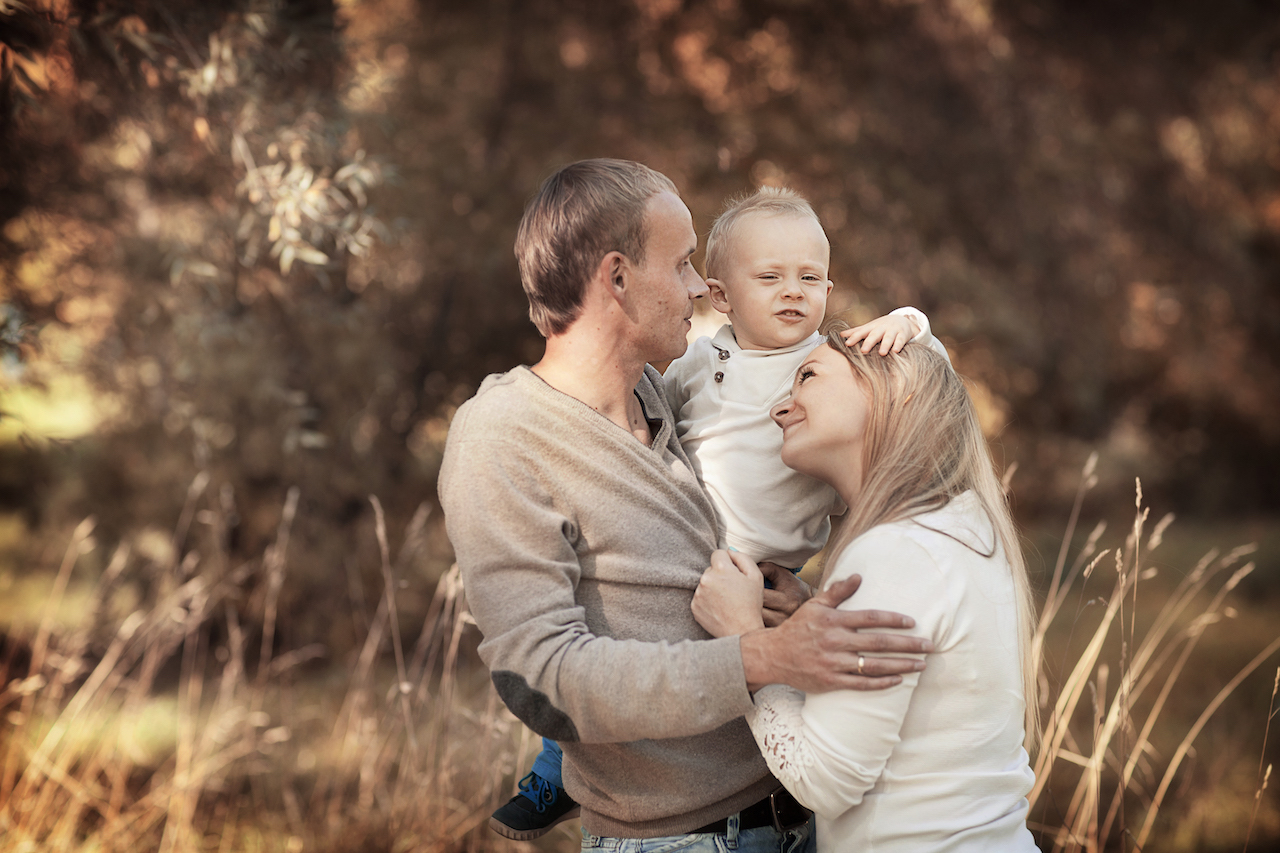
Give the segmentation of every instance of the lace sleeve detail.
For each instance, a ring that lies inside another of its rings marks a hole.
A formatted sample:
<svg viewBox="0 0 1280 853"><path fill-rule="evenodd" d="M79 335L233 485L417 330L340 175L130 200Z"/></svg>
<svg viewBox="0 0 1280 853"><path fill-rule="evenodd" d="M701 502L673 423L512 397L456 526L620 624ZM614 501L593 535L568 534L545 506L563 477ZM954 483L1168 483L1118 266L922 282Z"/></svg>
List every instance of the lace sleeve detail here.
<svg viewBox="0 0 1280 853"><path fill-rule="evenodd" d="M801 714L805 700L804 693L783 685L768 685L754 694L754 710L747 715L748 722L760 750L770 770L776 778L790 789L806 775L807 770L815 764L815 758L805 733Z"/></svg>

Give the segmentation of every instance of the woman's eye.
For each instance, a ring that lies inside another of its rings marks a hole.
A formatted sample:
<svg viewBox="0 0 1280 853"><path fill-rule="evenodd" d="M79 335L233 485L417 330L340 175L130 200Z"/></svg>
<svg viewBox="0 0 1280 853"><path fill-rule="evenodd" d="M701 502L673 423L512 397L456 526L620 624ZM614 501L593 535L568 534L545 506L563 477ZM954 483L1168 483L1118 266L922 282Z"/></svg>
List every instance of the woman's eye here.
<svg viewBox="0 0 1280 853"><path fill-rule="evenodd" d="M799 370L798 379L799 383L803 384L805 380L815 375L812 369L806 367Z"/></svg>

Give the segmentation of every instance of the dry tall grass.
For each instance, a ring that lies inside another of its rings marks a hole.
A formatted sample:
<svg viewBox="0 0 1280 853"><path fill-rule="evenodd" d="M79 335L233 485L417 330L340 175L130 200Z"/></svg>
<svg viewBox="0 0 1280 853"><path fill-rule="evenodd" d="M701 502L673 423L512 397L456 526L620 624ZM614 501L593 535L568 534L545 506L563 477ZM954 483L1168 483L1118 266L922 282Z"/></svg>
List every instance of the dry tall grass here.
<svg viewBox="0 0 1280 853"><path fill-rule="evenodd" d="M373 500L385 591L366 627L364 644L341 686L341 701L326 719L315 719L325 697L290 674L323 651L314 647L273 654L279 594L285 581L289 533L299 500L295 489L288 496L275 542L258 563L233 567L217 547L188 551L182 562L156 567L155 600L112 624L106 652L93 654L92 641L108 618L114 587L131 558L126 546L119 547L98 584L94 624L58 637L52 620L79 556L92 548L92 519L78 527L57 576L44 619L29 644L29 665L22 666L10 637L7 659L0 660L0 749L0 851L127 851L474 850L498 846L480 826L497 803L510 795L508 779L520 760L513 743L527 749L487 682L480 691L458 659L469 624L456 568L441 578L415 646L406 650L399 632L394 594L398 578L423 545L428 508L420 507L393 562L380 504ZM199 509L208 479L194 482L172 542L179 555L194 517L215 528L208 541L218 543L219 508ZM148 750L149 704L167 693L175 700L159 717L177 720L173 737ZM261 625L243 625L238 602L260 596ZM157 683L163 668L178 663L176 687Z"/></svg>
<svg viewBox="0 0 1280 853"><path fill-rule="evenodd" d="M1215 712L1248 676L1280 649L1280 636L1274 638L1224 685L1180 736L1173 753L1165 758L1153 744L1153 732L1169 722L1164 714L1192 655L1207 628L1237 614L1226 602L1231 591L1256 568L1254 563L1238 564L1257 547L1247 544L1224 555L1210 550L1177 585L1154 602L1140 601L1140 587L1159 573L1149 562L1149 553L1159 547L1173 516L1166 514L1146 537L1149 508L1143 506L1141 483L1137 483L1134 521L1120 548L1097 550L1107 525L1097 524L1067 570L1066 565L1085 495L1095 484L1096 453L1087 461L1064 539L1055 564L1033 644L1039 667L1044 724L1043 741L1034 761L1036 783L1029 797L1043 849L1055 851L1145 850L1148 846L1170 787L1196 739ZM1110 592L1087 603L1101 609L1097 623L1073 659L1064 660L1062 682L1053 685L1043 672L1048 636L1057 623L1068 623L1071 634L1083 621L1080 610L1068 615L1063 610L1073 589L1098 572L1114 572ZM1040 803L1050 786L1070 795L1065 809L1054 814ZM1255 801L1255 818L1267 780L1260 769L1260 784ZM1259 722L1264 746L1271 717ZM1139 623L1139 610L1155 613ZM1108 691L1114 665L1116 686ZM1252 819L1243 844L1247 849ZM1046 824L1045 814L1058 819Z"/></svg>
<svg viewBox="0 0 1280 853"><path fill-rule="evenodd" d="M53 618L81 555L94 548L92 519L80 524L60 565L43 620L19 652L12 636L0 667L0 851L131 851L472 850L530 849L501 840L483 825L492 808L512 793L513 778L526 769L532 738L502 707L480 667L465 658L470 625L456 568L443 575L412 649L401 638L395 593L406 570L421 554L428 512L422 506L409 524L394 559L380 503L372 498L384 587L357 656L338 681L299 676L298 667L324 652L316 647L274 652L280 590L287 579L289 533L298 505L297 491L289 492L274 544L254 563L236 566L218 544L225 521L203 475L193 483L172 540L172 560L153 569L151 600L124 616L112 610L124 569L139 563L125 545L117 549L97 582L93 617L80 629L58 632ZM1177 735L1181 742L1166 757L1152 742L1168 735L1170 700L1205 630L1233 614L1226 599L1254 564L1239 565L1251 548L1208 554L1172 590L1147 592L1154 573L1147 556L1162 540L1168 516L1146 534L1147 510L1141 505L1122 546L1098 551L1106 525L1097 525L1073 558L1070 545L1094 474L1090 459L1047 593L1035 645L1052 662L1068 649L1070 661L1042 673L1045 729L1032 796L1032 825L1046 850L1161 850L1176 821L1160 821L1179 770L1204 726L1237 686L1280 648L1280 638L1264 646ZM1111 572L1110 593L1072 614L1067 602ZM1271 770L1260 765L1249 825L1275 811L1263 794ZM1244 736L1266 740L1275 700L1268 716ZM566 831L541 846L576 847ZM189 534L195 521L211 532L197 544Z"/></svg>

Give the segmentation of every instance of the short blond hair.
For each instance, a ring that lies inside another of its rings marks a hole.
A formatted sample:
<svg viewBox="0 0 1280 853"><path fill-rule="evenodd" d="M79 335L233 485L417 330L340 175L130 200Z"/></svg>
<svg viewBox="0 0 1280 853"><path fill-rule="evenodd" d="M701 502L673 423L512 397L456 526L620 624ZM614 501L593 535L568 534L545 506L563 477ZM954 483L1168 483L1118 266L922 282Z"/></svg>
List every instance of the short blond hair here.
<svg viewBox="0 0 1280 853"><path fill-rule="evenodd" d="M530 303L530 319L544 337L563 333L580 316L586 284L603 257L616 250L638 265L644 263L647 204L651 198L666 191L678 196L678 191L669 178L637 162L612 159L592 159L569 164L548 177L526 207L514 244L523 286Z"/></svg>
<svg viewBox="0 0 1280 853"><path fill-rule="evenodd" d="M798 193L788 188L762 186L753 193L730 199L724 210L715 221L707 238L706 247L706 273L709 278L720 278L728 256L732 233L737 223L749 214L786 215L810 217L821 227L821 222L809 202Z"/></svg>

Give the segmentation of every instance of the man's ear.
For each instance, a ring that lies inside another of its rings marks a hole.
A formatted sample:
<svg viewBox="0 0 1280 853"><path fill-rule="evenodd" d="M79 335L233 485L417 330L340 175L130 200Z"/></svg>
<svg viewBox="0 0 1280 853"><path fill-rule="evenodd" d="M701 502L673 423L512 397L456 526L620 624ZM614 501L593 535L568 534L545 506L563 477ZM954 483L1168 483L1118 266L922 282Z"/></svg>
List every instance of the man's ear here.
<svg viewBox="0 0 1280 853"><path fill-rule="evenodd" d="M602 285L609 294L616 300L620 300L625 294L628 283L629 271L625 256L619 252L614 251L606 254L599 263L593 276L593 282Z"/></svg>
<svg viewBox="0 0 1280 853"><path fill-rule="evenodd" d="M709 290L709 295L712 306L721 313L728 314L732 308L729 302L727 291L720 280L713 278L709 278L705 280Z"/></svg>

